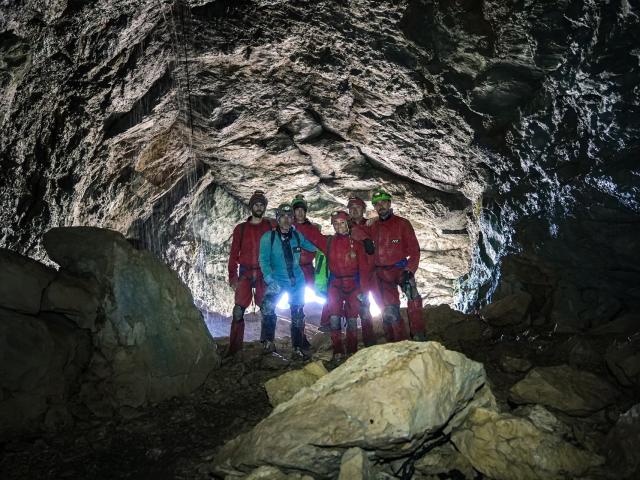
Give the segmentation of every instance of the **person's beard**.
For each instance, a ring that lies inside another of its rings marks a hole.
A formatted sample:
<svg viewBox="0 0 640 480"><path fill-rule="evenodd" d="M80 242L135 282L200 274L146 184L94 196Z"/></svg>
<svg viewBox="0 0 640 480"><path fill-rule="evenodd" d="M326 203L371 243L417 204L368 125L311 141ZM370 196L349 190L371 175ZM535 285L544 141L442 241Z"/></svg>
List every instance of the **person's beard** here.
<svg viewBox="0 0 640 480"><path fill-rule="evenodd" d="M252 216L256 218L262 218L264 214L264 210L259 211L253 210L252 211Z"/></svg>

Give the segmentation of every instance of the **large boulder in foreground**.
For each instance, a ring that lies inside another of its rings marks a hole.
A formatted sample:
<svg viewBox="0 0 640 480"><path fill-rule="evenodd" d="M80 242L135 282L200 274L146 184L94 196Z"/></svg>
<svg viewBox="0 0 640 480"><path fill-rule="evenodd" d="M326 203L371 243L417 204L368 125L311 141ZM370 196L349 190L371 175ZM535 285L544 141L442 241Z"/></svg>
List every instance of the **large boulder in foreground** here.
<svg viewBox="0 0 640 480"><path fill-rule="evenodd" d="M345 451L355 446L380 459L407 455L431 436L439 435L441 430L456 423L459 414L468 410L486 381L483 365L433 342L419 343L405 341L397 343L374 346L360 351L341 366L297 394L289 401L280 405L251 431L236 438L224 446L216 460L216 469L221 473L240 475L262 465L271 465L291 471L313 472L315 478L335 478L339 473L341 460Z"/></svg>
<svg viewBox="0 0 640 480"><path fill-rule="evenodd" d="M589 469L605 462L603 458L593 453L575 447L557 435L541 430L529 420L483 408L477 408L472 411L461 428L457 429L452 436L452 441L456 447L468 460L474 468L490 478L497 480L560 480L579 477Z"/></svg>
<svg viewBox="0 0 640 480"><path fill-rule="evenodd" d="M538 367L531 370L526 377L511 388L510 395L510 400L518 404L540 404L570 415L582 416L591 414L613 403L618 395L617 389L608 382L589 372L581 371L567 365L547 367Z"/></svg>
<svg viewBox="0 0 640 480"><path fill-rule="evenodd" d="M55 228L46 233L43 240L44 246L51 259L58 263L64 271L77 277L90 278L101 309L93 327L93 353L86 380L80 393L82 400L96 415L108 415L116 408L134 408L189 393L202 384L208 374L219 362L215 345L189 291L176 274L149 252L134 249L119 232L87 227Z"/></svg>

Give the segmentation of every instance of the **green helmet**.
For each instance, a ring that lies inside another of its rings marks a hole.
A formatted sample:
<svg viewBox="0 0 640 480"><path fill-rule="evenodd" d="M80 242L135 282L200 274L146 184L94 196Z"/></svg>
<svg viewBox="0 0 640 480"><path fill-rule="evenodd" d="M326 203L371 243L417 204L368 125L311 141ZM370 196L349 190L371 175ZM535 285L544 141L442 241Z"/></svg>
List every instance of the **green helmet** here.
<svg viewBox="0 0 640 480"><path fill-rule="evenodd" d="M295 210L296 208L301 207L305 210L305 213L308 209L308 204L303 195L301 194L297 194L291 203L291 207Z"/></svg>
<svg viewBox="0 0 640 480"><path fill-rule="evenodd" d="M384 190L380 188L377 189L372 192L372 197L371 201L373 205L374 205L380 201L385 200L391 201L392 197L391 195Z"/></svg>

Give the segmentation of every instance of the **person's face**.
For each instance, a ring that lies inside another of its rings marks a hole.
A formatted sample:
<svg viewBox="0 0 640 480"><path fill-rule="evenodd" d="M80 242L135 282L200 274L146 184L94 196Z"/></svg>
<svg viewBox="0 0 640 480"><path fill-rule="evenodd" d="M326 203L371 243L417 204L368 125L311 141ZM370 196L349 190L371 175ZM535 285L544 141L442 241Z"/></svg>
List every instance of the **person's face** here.
<svg viewBox="0 0 640 480"><path fill-rule="evenodd" d="M361 220L363 217L364 213L364 209L361 205L357 204L352 204L349 209L349 213L352 219L357 222Z"/></svg>
<svg viewBox="0 0 640 480"><path fill-rule="evenodd" d="M292 217L290 213L281 213L278 220L278 224L281 230L286 231L290 229L292 221Z"/></svg>
<svg viewBox="0 0 640 480"><path fill-rule="evenodd" d="M264 214L265 210L265 206L262 202L257 202L252 205L251 211L253 216L259 218L261 218Z"/></svg>
<svg viewBox="0 0 640 480"><path fill-rule="evenodd" d="M294 210L294 215L296 223L304 223L306 219L306 212L304 208L302 207L296 207Z"/></svg>
<svg viewBox="0 0 640 480"><path fill-rule="evenodd" d="M391 206L391 201L389 200L381 200L376 203L374 207L380 217L385 217L389 214Z"/></svg>
<svg viewBox="0 0 640 480"><path fill-rule="evenodd" d="M345 235L349 233L349 227L347 221L343 219L336 219L333 223L334 228L337 234Z"/></svg>

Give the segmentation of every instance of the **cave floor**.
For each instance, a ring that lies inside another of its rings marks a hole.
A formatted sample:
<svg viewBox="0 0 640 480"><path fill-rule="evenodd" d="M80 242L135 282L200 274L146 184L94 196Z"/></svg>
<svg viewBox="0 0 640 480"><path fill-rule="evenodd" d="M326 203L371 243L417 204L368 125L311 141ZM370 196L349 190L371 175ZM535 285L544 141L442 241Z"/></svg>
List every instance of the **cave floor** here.
<svg viewBox="0 0 640 480"><path fill-rule="evenodd" d="M199 467L212 458L217 447L238 434L248 430L271 412L271 408L263 384L267 380L292 368L300 368L300 364L279 355L261 356L259 343L246 343L240 358L226 361L213 373L202 387L186 398L168 400L129 419L94 419L77 422L74 428L63 433L38 435L16 439L1 445L0 476L3 480L14 479L126 479L176 479L211 478L206 471L198 472ZM288 340L279 340L277 344L283 353L288 352ZM221 347L227 341L220 340Z"/></svg>
<svg viewBox="0 0 640 480"><path fill-rule="evenodd" d="M302 362L289 360L290 346L288 337L276 341L279 354L263 355L259 342L247 342L243 351L231 359L225 359L219 369L214 370L203 386L187 397L168 400L141 412L135 412L127 418L98 419L94 417L76 421L73 427L61 433L47 433L18 438L0 444L0 478L4 480L49 479L156 479L211 479L210 463L219 447L242 432L248 431L272 411L263 385L269 379L292 369L301 368ZM499 366L501 358L507 355L530 358L537 365L556 364L554 343L543 335L526 337L501 337L461 350L471 358L484 363L492 389L500 406L507 411L514 406L508 403L509 388L523 377L525 373L505 373ZM616 418L601 415L582 419L564 417L571 424L575 438L593 451L600 450L606 434ZM329 336L318 331L311 321L307 329L314 352L314 360L327 360L331 357ZM215 340L223 353L229 339L219 338Z"/></svg>

